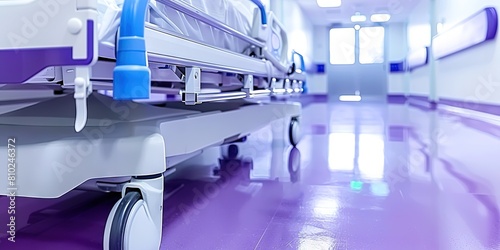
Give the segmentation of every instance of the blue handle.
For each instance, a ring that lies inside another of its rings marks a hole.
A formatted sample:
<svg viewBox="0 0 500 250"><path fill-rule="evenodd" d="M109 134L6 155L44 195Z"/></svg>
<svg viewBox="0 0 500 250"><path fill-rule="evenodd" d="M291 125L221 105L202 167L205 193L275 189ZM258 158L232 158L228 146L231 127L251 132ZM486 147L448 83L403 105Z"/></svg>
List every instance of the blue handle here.
<svg viewBox="0 0 500 250"><path fill-rule="evenodd" d="M149 3L149 0L125 0L123 6L120 24L119 37L116 44L117 48L116 65L114 73L113 95L115 100L149 99L151 89L150 85L151 79L151 73L147 63L147 58L145 40L144 36L145 30L146 15Z"/></svg>
<svg viewBox="0 0 500 250"><path fill-rule="evenodd" d="M300 68L302 72L305 72L306 71L305 66L305 61L303 55L302 55L294 50L292 52L292 61L295 62L295 56L298 56L300 60L301 66Z"/></svg>
<svg viewBox="0 0 500 250"><path fill-rule="evenodd" d="M257 5L260 10L261 14L262 22L263 25L267 25L267 16L266 11L264 6L260 0L251 0L253 3Z"/></svg>

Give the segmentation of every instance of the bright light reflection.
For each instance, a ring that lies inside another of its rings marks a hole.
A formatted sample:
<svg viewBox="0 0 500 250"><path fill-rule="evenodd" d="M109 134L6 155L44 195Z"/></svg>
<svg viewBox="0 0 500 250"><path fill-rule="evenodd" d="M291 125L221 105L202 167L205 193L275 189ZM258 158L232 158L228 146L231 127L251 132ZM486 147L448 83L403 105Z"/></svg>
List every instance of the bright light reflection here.
<svg viewBox="0 0 500 250"><path fill-rule="evenodd" d="M384 175L385 156L384 153L384 140L382 135L372 134L360 134L359 139L359 160L358 158L359 169L362 177L367 179L376 180L383 179Z"/></svg>
<svg viewBox="0 0 500 250"><path fill-rule="evenodd" d="M320 236L319 239L305 239L298 241L300 242L298 248L300 250L323 249L332 249L332 246L336 246L335 239L327 236ZM327 232L323 232L325 233L321 235L323 235ZM305 234L306 236L310 234Z"/></svg>
<svg viewBox="0 0 500 250"><path fill-rule="evenodd" d="M336 216L338 215L339 205L337 200L333 198L323 198L315 201L313 209L314 216L319 218Z"/></svg>
<svg viewBox="0 0 500 250"><path fill-rule="evenodd" d="M390 190L388 184L384 182L375 182L377 183L373 183L370 185L370 189L373 195L378 196L385 197L389 195Z"/></svg>
<svg viewBox="0 0 500 250"><path fill-rule="evenodd" d="M329 135L329 152L328 156L329 160L329 166L331 170L344 171L352 171L354 168L355 146L355 135L352 133L333 133Z"/></svg>

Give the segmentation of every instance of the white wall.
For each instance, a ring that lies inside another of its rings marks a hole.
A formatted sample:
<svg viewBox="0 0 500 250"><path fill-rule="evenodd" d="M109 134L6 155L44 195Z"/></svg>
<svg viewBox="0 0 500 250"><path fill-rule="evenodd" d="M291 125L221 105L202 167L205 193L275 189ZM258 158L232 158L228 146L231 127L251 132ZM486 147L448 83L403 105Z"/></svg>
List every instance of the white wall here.
<svg viewBox="0 0 500 250"><path fill-rule="evenodd" d="M437 61L435 65L436 75L437 96L441 99L451 99L459 101L470 101L489 104L500 104L500 51L500 41L498 37L496 40L481 45ZM476 13L486 7L495 7L500 10L500 0L438 0L436 4L436 20L444 24L444 30ZM430 0L423 0L409 17L408 30L409 49L430 45ZM410 74L410 92L414 95L429 95L431 67L428 65L415 71Z"/></svg>
<svg viewBox="0 0 500 250"><path fill-rule="evenodd" d="M314 26L304 13L300 7L296 0L274 0L270 2L271 9L277 17L280 22L284 25L288 35L289 45L289 49L294 50L304 55L306 61L311 62L313 51L313 30Z"/></svg>
<svg viewBox="0 0 500 250"><path fill-rule="evenodd" d="M320 49L323 53L318 52L317 48L318 44L323 44L323 40L327 41L323 34L318 34L316 29L295 0L272 0L270 3L271 9L282 23L287 31L289 42L289 48L294 50L304 55L306 62L306 66L310 68L315 63L323 60L323 54L328 51L324 48ZM317 75L310 73L308 75L308 83L309 93L314 94L327 94L326 81L326 75Z"/></svg>
<svg viewBox="0 0 500 250"><path fill-rule="evenodd" d="M429 65L416 69L409 74L409 89L410 95L424 96L428 96L430 92L430 69Z"/></svg>
<svg viewBox="0 0 500 250"><path fill-rule="evenodd" d="M392 23L386 27L386 54L385 52L388 75L387 81L388 85L388 94L396 94L400 95L406 93L407 78L404 73L399 73L391 74L390 72L389 63L395 61L401 61L405 59L408 52L407 29L407 25L404 23Z"/></svg>
<svg viewBox="0 0 500 250"><path fill-rule="evenodd" d="M440 98L452 99L460 101L472 101L481 103L496 104L500 104L500 65L500 35L496 40L486 43L441 60L438 60L436 65L437 75L437 84L438 94ZM464 0L440 0L437 4L437 21L444 21L444 28L449 27L458 22L472 15L486 7L495 7L500 11L500 1L496 0L476 0L472 1Z"/></svg>
<svg viewBox="0 0 500 250"><path fill-rule="evenodd" d="M429 0L421 0L410 15L408 21L407 35L409 52L431 45L430 7ZM410 73L408 82L410 95L428 96L430 91L430 76L431 70L429 65L416 69Z"/></svg>
<svg viewBox="0 0 500 250"><path fill-rule="evenodd" d="M313 52L313 64L324 64L326 67L329 63L329 31L327 27L321 26L315 26L313 34L314 34ZM314 94L328 94L328 75L326 72L323 74L314 74L310 73L308 76L309 85L309 93ZM327 66L325 70L327 70Z"/></svg>

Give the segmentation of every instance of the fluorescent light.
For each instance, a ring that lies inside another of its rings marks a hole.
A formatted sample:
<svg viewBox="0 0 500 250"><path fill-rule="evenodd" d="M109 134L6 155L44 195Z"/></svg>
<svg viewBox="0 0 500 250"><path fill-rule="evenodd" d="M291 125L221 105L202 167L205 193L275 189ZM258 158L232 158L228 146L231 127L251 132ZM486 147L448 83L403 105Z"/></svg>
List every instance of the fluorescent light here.
<svg viewBox="0 0 500 250"><path fill-rule="evenodd" d="M317 3L319 7L326 8L331 8L340 7L342 2L340 1L342 0L317 0Z"/></svg>
<svg viewBox="0 0 500 250"><path fill-rule="evenodd" d="M391 16L390 14L373 14L371 17L371 22L386 22L390 20Z"/></svg>
<svg viewBox="0 0 500 250"><path fill-rule="evenodd" d="M358 102L362 100L361 96L357 95L343 95L339 97L339 100L345 102Z"/></svg>
<svg viewBox="0 0 500 250"><path fill-rule="evenodd" d="M366 16L364 15L362 15L358 13L354 14L356 15L351 16L351 22L365 22L366 20Z"/></svg>

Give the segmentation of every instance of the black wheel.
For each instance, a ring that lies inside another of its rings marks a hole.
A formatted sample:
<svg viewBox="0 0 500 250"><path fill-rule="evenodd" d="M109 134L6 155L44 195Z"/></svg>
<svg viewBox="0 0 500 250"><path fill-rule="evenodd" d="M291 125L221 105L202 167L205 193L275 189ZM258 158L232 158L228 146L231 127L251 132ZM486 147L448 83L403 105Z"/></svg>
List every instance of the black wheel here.
<svg viewBox="0 0 500 250"><path fill-rule="evenodd" d="M131 191L126 194L122 199L116 210L112 223L111 227L109 245L109 250L124 250L125 232L126 228L129 217L131 212L133 208L142 198L141 194L136 191Z"/></svg>
<svg viewBox="0 0 500 250"><path fill-rule="evenodd" d="M53 94L56 95L63 95L64 93L64 89L57 89L53 91Z"/></svg>
<svg viewBox="0 0 500 250"><path fill-rule="evenodd" d="M301 138L300 131L300 124L298 120L298 118L292 118L290 123L289 130L289 138L290 144L294 147L296 147L298 144Z"/></svg>

